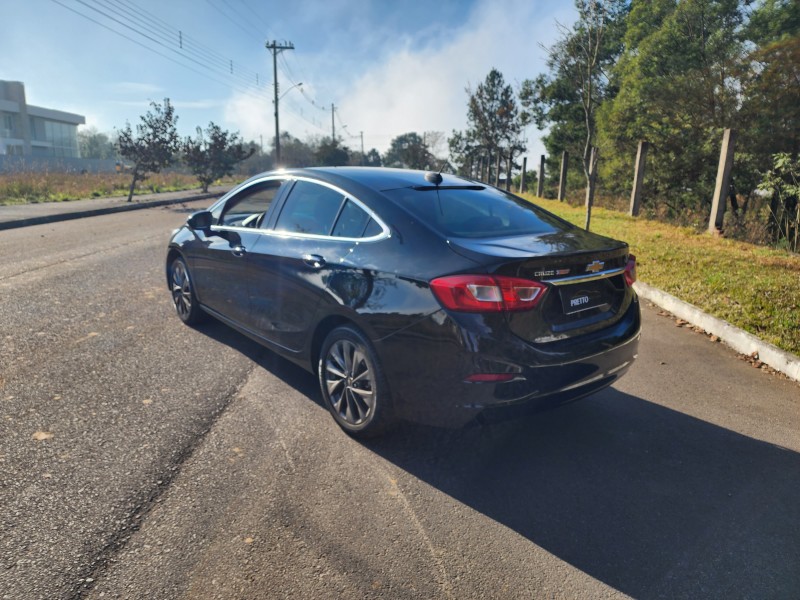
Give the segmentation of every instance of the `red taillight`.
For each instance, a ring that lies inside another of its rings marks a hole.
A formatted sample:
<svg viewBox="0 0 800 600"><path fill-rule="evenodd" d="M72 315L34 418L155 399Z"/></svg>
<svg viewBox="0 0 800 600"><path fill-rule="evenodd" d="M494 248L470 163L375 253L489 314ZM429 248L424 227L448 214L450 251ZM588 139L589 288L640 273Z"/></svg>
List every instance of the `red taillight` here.
<svg viewBox="0 0 800 600"><path fill-rule="evenodd" d="M637 280L636 263L636 258L633 254L629 254L624 274L626 283L630 286Z"/></svg>
<svg viewBox="0 0 800 600"><path fill-rule="evenodd" d="M525 279L502 276L478 275L456 275L434 279L430 284L433 292L444 307L452 310L466 312L493 312L529 310L535 307L544 295L547 288L545 284Z"/></svg>

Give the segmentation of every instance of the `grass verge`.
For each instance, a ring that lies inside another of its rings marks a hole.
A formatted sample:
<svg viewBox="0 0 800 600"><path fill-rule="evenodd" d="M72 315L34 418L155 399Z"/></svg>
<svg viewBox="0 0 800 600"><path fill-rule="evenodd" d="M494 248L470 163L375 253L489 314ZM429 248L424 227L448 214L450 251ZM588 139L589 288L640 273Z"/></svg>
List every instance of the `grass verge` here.
<svg viewBox="0 0 800 600"><path fill-rule="evenodd" d="M800 255L713 236L660 222L631 217L623 213L595 207L592 212L591 228L593 232L626 241L637 258L640 279L789 352L800 355ZM585 208L527 195L527 199L581 227L585 220Z"/></svg>
<svg viewBox="0 0 800 600"><path fill-rule="evenodd" d="M11 205L35 203L68 201L81 199L117 196L127 196L131 178L131 174L123 173L97 174L20 172L0 175L0 205ZM138 185L135 194L145 194L195 189L201 187L193 175L174 173L161 173L153 175Z"/></svg>

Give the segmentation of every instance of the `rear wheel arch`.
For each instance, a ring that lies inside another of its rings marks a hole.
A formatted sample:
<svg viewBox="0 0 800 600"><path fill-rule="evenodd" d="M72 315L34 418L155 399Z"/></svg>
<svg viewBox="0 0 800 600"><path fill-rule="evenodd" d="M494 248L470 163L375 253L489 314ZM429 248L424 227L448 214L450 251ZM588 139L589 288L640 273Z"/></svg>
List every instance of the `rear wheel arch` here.
<svg viewBox="0 0 800 600"><path fill-rule="evenodd" d="M170 277L171 272L170 271L174 260L179 257L185 259L185 258L175 247L170 247L166 258L165 267L165 274L167 281L168 286L171 284Z"/></svg>
<svg viewBox="0 0 800 600"><path fill-rule="evenodd" d="M337 327L348 325L360 329L355 322L341 315L331 315L326 317L321 321L317 325L311 339L309 355L312 372L316 373L320 356L322 346L329 333Z"/></svg>

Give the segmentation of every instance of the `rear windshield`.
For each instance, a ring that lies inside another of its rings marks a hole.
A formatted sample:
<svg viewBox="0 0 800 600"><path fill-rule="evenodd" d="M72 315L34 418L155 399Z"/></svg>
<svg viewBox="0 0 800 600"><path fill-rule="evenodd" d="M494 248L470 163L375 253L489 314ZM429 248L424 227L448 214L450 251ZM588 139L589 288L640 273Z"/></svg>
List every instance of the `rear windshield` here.
<svg viewBox="0 0 800 600"><path fill-rule="evenodd" d="M458 189L446 188L418 190L411 188L404 188L384 191L385 194L403 206L422 221L426 222L448 237L478 238L507 237L521 235L540 235L566 229L571 226L547 212L521 199L494 188L472 189Z"/></svg>

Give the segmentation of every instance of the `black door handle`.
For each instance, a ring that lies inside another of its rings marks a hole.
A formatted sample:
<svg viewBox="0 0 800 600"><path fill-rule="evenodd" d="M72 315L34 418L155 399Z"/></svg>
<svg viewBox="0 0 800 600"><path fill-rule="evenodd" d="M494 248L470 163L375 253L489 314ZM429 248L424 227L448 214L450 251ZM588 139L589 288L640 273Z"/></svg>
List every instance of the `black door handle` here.
<svg viewBox="0 0 800 600"><path fill-rule="evenodd" d="M303 256L303 262L307 265L315 269L319 269L323 267L326 263L325 259L318 255L307 254Z"/></svg>

